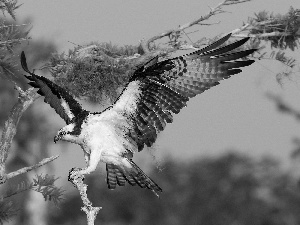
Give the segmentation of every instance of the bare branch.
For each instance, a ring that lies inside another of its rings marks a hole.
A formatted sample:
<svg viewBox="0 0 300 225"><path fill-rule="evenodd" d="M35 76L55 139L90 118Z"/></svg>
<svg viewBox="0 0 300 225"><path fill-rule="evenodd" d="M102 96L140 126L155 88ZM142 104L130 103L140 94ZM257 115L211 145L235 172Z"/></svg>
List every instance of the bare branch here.
<svg viewBox="0 0 300 225"><path fill-rule="evenodd" d="M30 23L26 24L11 24L5 25L7 24L3 25L5 24L1 24L1 28L5 28L18 27L28 26Z"/></svg>
<svg viewBox="0 0 300 225"><path fill-rule="evenodd" d="M8 118L4 126L0 143L0 181L4 179L4 183L6 179L5 170L5 164L7 157L9 153L10 147L12 143L13 137L15 136L17 127L19 120L24 112L39 96L34 89L35 88L31 88L25 91L23 91L20 87L16 86L16 88L19 92L18 102L16 103L12 109Z"/></svg>
<svg viewBox="0 0 300 225"><path fill-rule="evenodd" d="M32 166L22 168L14 172L12 172L6 175L6 178L7 180L12 178L21 174L23 174L30 171L42 166L50 162L51 162L59 157L59 155L57 155L55 156L49 157L44 159L37 164L36 164Z"/></svg>
<svg viewBox="0 0 300 225"><path fill-rule="evenodd" d="M254 34L233 34L232 37L236 37L243 38L248 37L257 38L274 37L281 36L279 37L285 36L289 36L292 34L285 32L279 32L275 31L275 32L268 33Z"/></svg>
<svg viewBox="0 0 300 225"><path fill-rule="evenodd" d="M186 29L195 25L209 25L211 24L202 23L200 22L207 20L211 17L218 14L227 12L223 10L222 11L222 7L226 5L230 5L242 3L247 2L252 0L224 0L224 1L220 3L215 7L210 7L210 11L205 15L193 21L180 26L178 28L169 30L154 36L145 41L142 41L141 45L143 49L146 53L150 52L150 43L154 42L154 41L173 34L177 34L182 32Z"/></svg>
<svg viewBox="0 0 300 225"><path fill-rule="evenodd" d="M248 22L247 24L246 24L239 28L233 30L229 33L233 33L231 34L234 35L246 30L250 25Z"/></svg>
<svg viewBox="0 0 300 225"><path fill-rule="evenodd" d="M18 39L12 39L5 41L0 42L0 45L3 46L10 44L21 43L19 42L27 40L30 38L20 38Z"/></svg>
<svg viewBox="0 0 300 225"><path fill-rule="evenodd" d="M85 212L87 216L88 225L94 225L94 222L98 213L102 208L103 207L94 207L92 206L92 202L88 199L87 192L87 185L83 183L84 177L85 176L79 173L80 170L77 168L72 168L69 173L69 177L68 180L73 184L75 188L77 188L79 192L84 206L80 209Z"/></svg>
<svg viewBox="0 0 300 225"><path fill-rule="evenodd" d="M232 5L236 4L243 3L251 1L252 0L230 0L226 1L227 2L223 5Z"/></svg>

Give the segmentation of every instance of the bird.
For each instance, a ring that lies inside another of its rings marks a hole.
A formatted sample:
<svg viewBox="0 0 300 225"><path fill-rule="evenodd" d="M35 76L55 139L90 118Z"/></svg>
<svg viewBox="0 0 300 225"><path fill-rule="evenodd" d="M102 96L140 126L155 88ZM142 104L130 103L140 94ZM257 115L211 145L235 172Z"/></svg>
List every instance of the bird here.
<svg viewBox="0 0 300 225"><path fill-rule="evenodd" d="M67 124L57 132L54 138L55 143L61 140L80 145L83 150L87 166L79 170L80 174L85 175L95 171L99 162L106 163L106 181L109 189L115 189L117 185L123 187L127 181L132 186L136 185L149 189L158 196L162 192L162 188L139 168L133 160L133 154L153 145L159 132L163 131L167 123L172 123L174 114L178 114L185 105L189 99L216 85L221 81L241 72L240 68L251 65L254 61L246 57L254 53L257 49L237 49L250 39L244 38L229 44L224 43L231 37L231 32L206 47L181 56L159 60L157 56L135 69L121 93L114 103L100 112L90 112L82 108L69 91L46 78L35 74L28 69L25 53L21 52L21 67L30 75L25 75L31 86L38 89L37 93L44 97L44 102L48 103Z"/></svg>

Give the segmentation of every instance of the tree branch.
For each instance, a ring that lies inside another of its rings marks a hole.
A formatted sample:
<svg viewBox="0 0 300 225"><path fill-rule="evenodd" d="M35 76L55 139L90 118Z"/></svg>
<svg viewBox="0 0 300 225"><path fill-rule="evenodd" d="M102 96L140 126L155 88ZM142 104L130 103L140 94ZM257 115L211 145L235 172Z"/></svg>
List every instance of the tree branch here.
<svg viewBox="0 0 300 225"><path fill-rule="evenodd" d="M32 166L26 167L24 167L14 172L12 172L6 175L6 178L7 180L19 175L23 174L30 171L42 166L50 162L51 162L59 157L59 155L55 155L57 156L53 156L51 157L45 158L37 164L36 164Z"/></svg>
<svg viewBox="0 0 300 225"><path fill-rule="evenodd" d="M238 37L243 38L247 37L258 38L273 37L284 36L288 36L292 35L292 34L285 32L280 32L277 31L268 33L254 34L233 34L232 37Z"/></svg>
<svg viewBox="0 0 300 225"><path fill-rule="evenodd" d="M69 177L68 180L77 188L79 192L84 206L80 209L85 212L87 216L88 225L94 225L94 222L98 213L102 208L103 207L94 207L92 206L92 202L88 199L87 192L87 185L83 183L84 177L85 176L77 172L81 171L80 170L76 168L72 168L69 173Z"/></svg>
<svg viewBox="0 0 300 225"><path fill-rule="evenodd" d="M21 41L25 41L29 39L27 38L20 38L18 39L12 39L0 42L0 45L3 46L10 44L20 43Z"/></svg>
<svg viewBox="0 0 300 225"><path fill-rule="evenodd" d="M232 33L232 36L237 34L247 29L250 25L251 24L247 23L246 24L239 28L233 30L229 33Z"/></svg>
<svg viewBox="0 0 300 225"><path fill-rule="evenodd" d="M218 14L227 12L223 10L222 9L223 6L237 4L247 2L252 0L224 0L224 1L220 3L215 7L210 7L210 11L205 15L193 21L180 26L178 28L169 30L154 36L145 41L141 41L141 46L143 49L145 53L151 52L150 51L150 43L154 42L154 41L170 35L175 34L173 35L179 34L185 30L186 29L195 25L206 25L208 24L203 24L200 22L207 20L211 17Z"/></svg>
<svg viewBox="0 0 300 225"><path fill-rule="evenodd" d="M33 88L27 89L29 90L23 91L20 87L16 86L15 87L19 93L18 101L14 106L11 111L9 116L4 126L0 143L0 183L4 183L7 177L5 173L5 163L7 159L12 142L14 136L15 136L18 123L21 117L24 112L39 96Z"/></svg>

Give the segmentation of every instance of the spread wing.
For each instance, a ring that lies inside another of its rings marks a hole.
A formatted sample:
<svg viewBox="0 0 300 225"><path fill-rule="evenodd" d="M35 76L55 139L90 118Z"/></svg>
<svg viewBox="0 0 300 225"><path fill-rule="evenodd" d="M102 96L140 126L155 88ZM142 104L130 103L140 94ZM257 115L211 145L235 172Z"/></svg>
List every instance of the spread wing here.
<svg viewBox="0 0 300 225"><path fill-rule="evenodd" d="M172 123L173 119L173 114L179 113L182 108L186 106L186 102L191 98L214 86L218 85L220 80L226 79L233 75L242 71L240 67L248 66L254 62L253 60L241 59L253 53L255 49L234 52L232 51L245 43L249 38L244 39L222 47L218 47L230 38L230 33L216 42L204 48L182 56L154 63L147 64L143 67L136 70L125 89L114 104L114 109L124 115L129 125L125 135L127 139L137 146L140 152L146 144L149 148L155 142L158 133L164 129L167 123Z"/></svg>
<svg viewBox="0 0 300 225"><path fill-rule="evenodd" d="M31 86L40 89L36 92L45 97L44 101L50 105L62 119L64 119L67 124L70 124L75 117L76 119L79 114L87 113L87 111L83 110L78 102L74 99L72 95L67 92L66 90L44 77L39 76L29 71L26 60L25 54L22 50L21 57L21 63L22 67L26 72L30 74L30 76L25 75L26 78L31 81L29 83Z"/></svg>

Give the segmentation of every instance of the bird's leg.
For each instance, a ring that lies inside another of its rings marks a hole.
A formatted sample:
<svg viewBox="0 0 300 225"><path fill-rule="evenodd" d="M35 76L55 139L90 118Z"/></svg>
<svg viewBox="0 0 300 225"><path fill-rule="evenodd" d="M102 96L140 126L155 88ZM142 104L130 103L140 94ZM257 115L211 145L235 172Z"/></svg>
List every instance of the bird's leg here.
<svg viewBox="0 0 300 225"><path fill-rule="evenodd" d="M90 160L90 154L84 151L84 156L86 164L88 165Z"/></svg>
<svg viewBox="0 0 300 225"><path fill-rule="evenodd" d="M81 168L72 168L69 172L68 180L72 182L74 185L75 186L74 182L78 181L79 180L83 181L84 179L84 175L89 174L94 171L95 171L98 164L100 160L101 152L102 151L93 151L95 152L91 152L91 154L85 152L84 154L87 165L87 167L85 168L79 169Z"/></svg>
<svg viewBox="0 0 300 225"><path fill-rule="evenodd" d="M82 175L89 174L94 171L95 171L98 164L100 160L101 156L101 151L97 150L99 151L95 150L97 151L91 151L91 154L85 153L85 158L87 165L87 167L82 169L79 171L77 172L80 173Z"/></svg>

